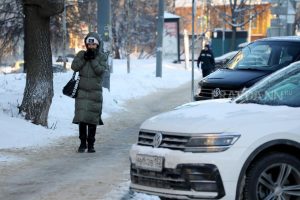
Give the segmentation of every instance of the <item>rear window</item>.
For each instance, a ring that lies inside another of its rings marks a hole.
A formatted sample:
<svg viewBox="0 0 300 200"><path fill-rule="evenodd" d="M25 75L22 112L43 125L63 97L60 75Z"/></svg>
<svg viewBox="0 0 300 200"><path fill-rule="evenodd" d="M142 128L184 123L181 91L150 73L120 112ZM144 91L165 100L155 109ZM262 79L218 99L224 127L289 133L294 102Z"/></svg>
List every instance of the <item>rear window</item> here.
<svg viewBox="0 0 300 200"><path fill-rule="evenodd" d="M274 71L286 66L293 62L299 60L300 52L299 44L295 42L294 43L290 42L272 42L255 42L247 46L240 51L226 66L230 69L238 69L242 70L244 69L267 70Z"/></svg>

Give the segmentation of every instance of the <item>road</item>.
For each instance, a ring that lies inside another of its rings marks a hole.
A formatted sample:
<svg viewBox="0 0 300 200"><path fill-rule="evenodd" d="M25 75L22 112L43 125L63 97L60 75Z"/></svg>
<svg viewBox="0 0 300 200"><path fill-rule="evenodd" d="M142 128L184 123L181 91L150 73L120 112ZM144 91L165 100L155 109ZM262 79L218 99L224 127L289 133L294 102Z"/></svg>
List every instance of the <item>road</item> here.
<svg viewBox="0 0 300 200"><path fill-rule="evenodd" d="M0 199L7 200L97 200L101 199L120 184L129 181L129 150L132 144L137 141L138 132L140 124L146 119L157 114L171 109L183 103L190 101L190 84L186 84L178 88L161 91L143 98L127 101L126 106L127 110L121 113L117 113L105 121L105 125L97 129L95 148L97 152L93 154L83 153L75 153L79 144L79 139L75 137L64 138L49 147L38 149L17 149L10 152L13 155L24 158L25 160L14 165L0 166ZM123 200L128 198L124 196Z"/></svg>

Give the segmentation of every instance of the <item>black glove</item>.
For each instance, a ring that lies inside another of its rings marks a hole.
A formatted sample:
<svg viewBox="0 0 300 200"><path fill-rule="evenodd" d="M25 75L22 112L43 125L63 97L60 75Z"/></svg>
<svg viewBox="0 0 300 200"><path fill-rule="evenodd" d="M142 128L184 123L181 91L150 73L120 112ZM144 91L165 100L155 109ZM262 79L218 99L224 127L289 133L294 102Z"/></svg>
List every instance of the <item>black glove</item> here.
<svg viewBox="0 0 300 200"><path fill-rule="evenodd" d="M86 60L90 60L95 59L95 55L96 55L95 51L91 49L88 49L84 54L84 59Z"/></svg>

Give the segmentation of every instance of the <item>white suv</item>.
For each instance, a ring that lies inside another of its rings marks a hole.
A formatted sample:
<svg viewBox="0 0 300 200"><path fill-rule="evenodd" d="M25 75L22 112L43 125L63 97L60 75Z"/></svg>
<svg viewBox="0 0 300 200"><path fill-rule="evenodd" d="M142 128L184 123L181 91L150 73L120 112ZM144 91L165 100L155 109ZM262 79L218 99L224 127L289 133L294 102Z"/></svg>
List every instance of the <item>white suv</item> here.
<svg viewBox="0 0 300 200"><path fill-rule="evenodd" d="M273 74L258 83L235 100L211 100L188 103L173 110L148 119L141 126L137 144L133 145L130 151L131 171L131 190L156 195L164 199L211 199L242 200L300 200L300 61Z"/></svg>

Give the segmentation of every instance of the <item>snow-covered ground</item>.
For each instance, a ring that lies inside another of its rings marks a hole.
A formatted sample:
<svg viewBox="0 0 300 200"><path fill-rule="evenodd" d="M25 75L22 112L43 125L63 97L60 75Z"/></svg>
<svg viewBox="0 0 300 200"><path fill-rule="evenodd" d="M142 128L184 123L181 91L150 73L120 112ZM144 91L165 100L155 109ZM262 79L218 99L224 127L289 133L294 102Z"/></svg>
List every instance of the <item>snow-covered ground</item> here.
<svg viewBox="0 0 300 200"><path fill-rule="evenodd" d="M101 200L120 200L127 198L125 199L136 200L160 200L160 198L156 196L148 195L140 193L138 193L128 194L128 190L130 183L131 182L126 182L122 183L117 187L113 190L104 196Z"/></svg>
<svg viewBox="0 0 300 200"><path fill-rule="evenodd" d="M17 74L0 74L0 148L0 165L14 164L24 159L5 153L15 149L22 149L27 148L34 149L53 144L56 140L60 140L64 137L73 136L77 136L78 132L76 125L72 124L72 120L74 112L74 99L67 97L62 94L62 88L72 76L72 70L65 73L54 73L54 95L48 118L48 128L35 125L26 120L18 114L18 106L21 104L26 80L26 74L21 73ZM131 72L127 74L126 60L114 60L113 72L110 78L110 91L104 89L103 95L104 99L103 112L103 117L104 121L115 113L121 112L127 108L123 106L127 100L137 99L143 96L148 95L161 89L175 88L180 85L191 81L191 69L185 71L185 64L174 64L170 62L164 62L163 67L162 78L155 77L156 63L155 59L147 60L131 60ZM130 199L137 200L137 199L158 200L158 197L138 193L128 194L129 182L123 182L105 196L104 199L120 199L126 196ZM195 69L195 79L201 79L201 72ZM70 67L70 62L67 66Z"/></svg>
<svg viewBox="0 0 300 200"><path fill-rule="evenodd" d="M1 149L22 148L38 148L46 145L50 145L58 139L68 136L74 136L78 134L77 127L72 122L74 111L74 99L64 96L61 91L63 87L71 77L72 71L65 73L54 73L54 95L51 107L49 113L48 128L35 125L25 120L18 113L18 106L21 104L26 80L26 74L21 73L17 74L0 74L0 139L0 162L10 162L16 160L16 158L9 157L1 152ZM113 72L110 79L111 90L104 89L103 120L109 117L115 112L120 112L125 109L124 104L128 99L135 99L147 95L160 89L174 88L191 80L191 70L185 70L184 63L178 64L174 64L170 62L164 62L163 67L162 78L155 77L156 63L155 59L148 60L132 60L131 65L131 71L128 75L127 71L126 60L114 60ZM198 79L201 77L201 73L195 69L195 78Z"/></svg>

